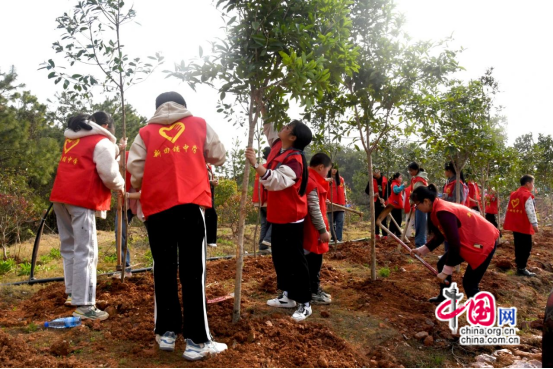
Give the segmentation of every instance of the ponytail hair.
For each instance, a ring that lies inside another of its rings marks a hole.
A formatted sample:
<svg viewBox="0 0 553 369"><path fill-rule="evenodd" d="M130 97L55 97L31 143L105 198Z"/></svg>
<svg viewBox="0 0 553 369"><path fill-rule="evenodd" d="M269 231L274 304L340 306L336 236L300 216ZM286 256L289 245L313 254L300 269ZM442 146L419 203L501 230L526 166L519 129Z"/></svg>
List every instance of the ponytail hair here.
<svg viewBox="0 0 553 369"><path fill-rule="evenodd" d="M89 115L87 114L82 114L82 113L72 117L70 117L68 121L68 129L73 130L71 131L77 132L83 129L87 131L91 131L93 129L91 125L89 125L89 121L93 121Z"/></svg>
<svg viewBox="0 0 553 369"><path fill-rule="evenodd" d="M422 185L413 190L413 191L410 196L410 200L414 202L417 202L422 203L425 199L429 199L433 203L437 197L438 192L437 188L434 184L430 184L427 186L422 186Z"/></svg>
<svg viewBox="0 0 553 369"><path fill-rule="evenodd" d="M292 125L292 130L291 134L297 138L293 143L292 147L300 151L301 153L303 170L301 183L299 193L300 197L306 194L306 190L308 178L308 167L306 158L304 152L305 147L311 142L312 138L312 133L308 126L298 120L294 120L289 124Z"/></svg>
<svg viewBox="0 0 553 369"><path fill-rule="evenodd" d="M394 180L400 177L401 175L401 173L397 172L392 176L392 180Z"/></svg>

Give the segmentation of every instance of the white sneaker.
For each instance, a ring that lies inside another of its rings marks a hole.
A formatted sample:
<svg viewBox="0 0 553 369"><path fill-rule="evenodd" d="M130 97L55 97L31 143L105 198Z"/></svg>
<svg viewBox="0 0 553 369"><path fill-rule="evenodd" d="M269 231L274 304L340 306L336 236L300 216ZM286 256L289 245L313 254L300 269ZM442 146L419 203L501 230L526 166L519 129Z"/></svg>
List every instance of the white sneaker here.
<svg viewBox="0 0 553 369"><path fill-rule="evenodd" d="M208 243L207 246L215 248L217 247L217 244L215 243Z"/></svg>
<svg viewBox="0 0 553 369"><path fill-rule="evenodd" d="M64 305L68 306L72 306L72 297L71 293L69 293L67 298L64 304Z"/></svg>
<svg viewBox="0 0 553 369"><path fill-rule="evenodd" d="M298 303L298 308L294 313L291 318L297 322L305 320L308 317L312 314L312 310L311 306L307 306L306 304L300 303L299 305Z"/></svg>
<svg viewBox="0 0 553 369"><path fill-rule="evenodd" d="M264 246L265 245L269 247L271 247L271 242L264 240L261 242Z"/></svg>
<svg viewBox="0 0 553 369"><path fill-rule="evenodd" d="M273 299L267 301L267 305L274 307L285 308L292 308L296 307L296 301L289 299L286 295L282 294L277 297Z"/></svg>
<svg viewBox="0 0 553 369"><path fill-rule="evenodd" d="M209 341L201 344L195 344L191 339L186 339L186 348L182 356L187 360L192 361L200 360L209 355L215 355L227 350L228 346L226 344L213 341Z"/></svg>
<svg viewBox="0 0 553 369"><path fill-rule="evenodd" d="M167 351L174 351L176 338L176 334L174 332L168 331L163 334L163 336L156 334L156 341L159 345L160 350Z"/></svg>

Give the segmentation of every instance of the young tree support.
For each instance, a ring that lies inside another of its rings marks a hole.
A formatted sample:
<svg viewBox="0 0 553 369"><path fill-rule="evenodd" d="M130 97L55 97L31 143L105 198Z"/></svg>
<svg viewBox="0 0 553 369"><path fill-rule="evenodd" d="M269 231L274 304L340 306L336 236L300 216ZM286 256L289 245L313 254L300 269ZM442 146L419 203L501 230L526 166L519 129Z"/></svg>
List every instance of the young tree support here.
<svg viewBox="0 0 553 369"><path fill-rule="evenodd" d="M256 171L252 199L252 201L255 207L259 207L261 230L260 228L259 249L260 254L271 254L271 240L272 226L267 220L267 192L263 186L259 182L259 175ZM270 146L263 149L263 159L266 161L271 150ZM259 193L261 188L261 198ZM266 169L266 164L262 164L263 165Z"/></svg>
<svg viewBox="0 0 553 369"><path fill-rule="evenodd" d="M403 179L401 173L397 172L393 175L390 187L390 195L387 203L393 206L393 211L392 209L391 215L395 220L401 228L402 222L402 212L404 205L405 200L404 195L404 191L407 184L406 182L402 183ZM390 227L390 231L396 235L401 237L401 231L393 221Z"/></svg>
<svg viewBox="0 0 553 369"><path fill-rule="evenodd" d="M375 212L375 219L377 219L380 214L384 209L386 205L386 201L389 195L387 190L388 188L387 184L388 182L386 178L381 173L379 169L373 169L373 188L374 192ZM375 224L375 235L376 239L381 239L380 233L381 231L379 226ZM382 231L382 239L386 241L387 237L384 231ZM383 227L387 227L387 221L385 218L382 222ZM369 184L368 183L364 193L369 194Z"/></svg>
<svg viewBox="0 0 553 369"><path fill-rule="evenodd" d="M127 222L122 222L122 231L121 235L122 239L122 246L127 242L126 238L127 234L126 229L136 214L136 211L133 212L133 208L136 210L136 199L126 199L127 203ZM126 279L132 277L131 266L130 250L127 244L127 251L125 256L124 253L123 247L121 247L121 260L125 260L125 266L124 273ZM126 174L125 191L128 193L136 193L136 191L132 188L130 179L131 177L127 169ZM126 161L128 161L129 152L125 153L126 142L123 142L119 147L121 153L124 151L126 156ZM118 222L118 216L116 212L115 221L115 232L116 244L117 244ZM122 274L119 270L112 275L112 278L121 279ZM96 117L96 121L102 118ZM119 155L120 161L121 159L121 155ZM117 250L117 245L115 247Z"/></svg>
<svg viewBox="0 0 553 369"><path fill-rule="evenodd" d="M215 195L214 197L215 187L219 184L218 180L215 176L211 165L207 164L206 166L208 174L208 178L210 186L211 196L211 203L210 207L205 207L205 214L206 232L207 246L212 247L217 247L217 224L218 218L215 207Z"/></svg>
<svg viewBox="0 0 553 369"><path fill-rule="evenodd" d="M326 203L328 200L329 183L326 179L327 175L332 167L332 163L330 157L323 153L317 153L310 159L309 176L307 187L308 214L305 221L304 232L303 246L309 268L311 290L312 292L312 303L317 304L326 305L331 303L331 297L327 293L323 292L320 286L320 272L323 260L323 254L328 252L330 239L329 228L329 223L325 217L327 208Z"/></svg>
<svg viewBox="0 0 553 369"><path fill-rule="evenodd" d="M530 175L524 175L520 180L521 187L517 190L511 193L504 221L503 229L513 231L515 251L515 259L517 266L517 274L523 276L535 276L535 274L527 270L527 264L533 245L532 235L539 232L537 216L535 211L534 196L531 191L534 189L534 177Z"/></svg>
<svg viewBox="0 0 553 369"><path fill-rule="evenodd" d="M205 264L206 260L204 208L210 207L212 203L206 163L221 165L225 160L225 149L214 130L201 118L193 116L186 106L184 98L176 92L166 92L156 98L156 111L145 127L141 128L130 149L128 166L133 187L141 190L141 203L146 223L154 263L155 307L154 314L156 340L162 350L174 351L176 335L182 333L186 343L183 357L188 360L198 360L210 354L217 354L227 349L227 345L213 341L209 328L206 309L205 282ZM177 279L177 261L182 289L183 311L179 303Z"/></svg>
<svg viewBox="0 0 553 369"><path fill-rule="evenodd" d="M332 202L339 205L345 206L347 201L346 191L344 178L340 176L337 168L332 168L328 178L333 178L333 181L330 186L332 193ZM334 233L332 233L332 240L335 241L342 242L344 218L345 211L341 209L334 209L332 212L329 205L329 210L327 214L328 222L333 223L332 226ZM330 200L330 195L326 197Z"/></svg>
<svg viewBox="0 0 553 369"><path fill-rule="evenodd" d="M304 229L304 221L307 214L307 199L306 194L308 178L308 169L303 150L312 141L312 132L306 125L297 120L293 120L277 133L270 123L264 125L264 131L271 148L267 163L267 168L257 163L256 154L253 148L246 148L246 157L259 175L260 181L267 191L267 220L272 224L272 258L277 276L277 287L284 292L275 298L267 301L268 306L288 308L298 307L292 316L294 320L299 321L304 320L312 314L309 270L303 247Z"/></svg>
<svg viewBox="0 0 553 369"><path fill-rule="evenodd" d="M497 228L499 229L498 222L497 224L496 216L498 213L499 204L498 206L498 198L497 194L495 190L490 188L485 195L485 218Z"/></svg>
<svg viewBox="0 0 553 369"><path fill-rule="evenodd" d="M437 188L432 184L427 187L421 186L414 190L411 195L411 199L419 210L430 214L431 222L434 236L424 246L416 248L411 252L422 257L439 246L446 239L449 244L449 249L438 261L437 270L440 272L437 277L441 287L440 294L428 301L438 303L446 300L441 291L445 286L445 280L451 281L451 275L455 266L465 261L469 264L463 277L463 286L468 299L479 293L479 284L490 263L496 248L499 235L499 231L483 217L462 205L445 201L437 197Z"/></svg>
<svg viewBox="0 0 553 369"><path fill-rule="evenodd" d="M427 173L415 162L411 162L408 167L408 171L411 177L411 180L406 199L410 199L410 194L412 191L420 186L428 186L428 180ZM415 245L418 247L426 244L427 238L427 214L415 209ZM410 200L405 202L411 204Z"/></svg>
<svg viewBox="0 0 553 369"><path fill-rule="evenodd" d="M65 141L50 199L54 204L61 244L60 251L63 258L65 287L68 298L65 304L78 306L73 315L82 319L103 320L108 318L109 314L96 308L95 303L96 293L98 250L95 215L105 218L111 204L111 191L117 191L122 197L124 188L124 180L120 174L116 157L118 153L114 131L113 121L110 116L102 126L94 122L94 117L82 113L69 119L68 126L64 133Z"/></svg>

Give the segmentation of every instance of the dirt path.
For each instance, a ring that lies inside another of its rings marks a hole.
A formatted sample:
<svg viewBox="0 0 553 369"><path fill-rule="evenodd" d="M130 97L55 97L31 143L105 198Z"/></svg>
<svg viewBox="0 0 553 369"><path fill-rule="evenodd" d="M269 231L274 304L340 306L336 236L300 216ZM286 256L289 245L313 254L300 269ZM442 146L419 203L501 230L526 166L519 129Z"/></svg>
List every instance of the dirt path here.
<svg viewBox="0 0 553 369"><path fill-rule="evenodd" d="M392 242L378 244L379 273L389 276L370 281L368 242L340 244L338 251L326 255L322 273L323 287L332 294L333 304L327 307L315 306L312 317L301 323L295 323L289 318L291 311L267 307L265 301L276 293L275 277L270 257L246 258L242 304L242 319L236 326L231 323L233 299L209 305L210 327L216 339L229 345L228 352L196 363L189 363L180 358L185 343L179 338L176 353L159 352L154 342L153 325L153 282L151 273L137 274L125 284L109 279L100 279L98 287L99 306L106 309L112 315L107 321L90 323L70 330L47 330L41 327L44 321L70 315L72 310L64 306L65 297L63 283L49 284L30 296L20 293L16 287L4 288L2 295L13 297L0 301L0 361L4 367L120 367L416 367L458 367L474 365L476 355L488 353L503 347L459 346L457 337L453 337L446 323L437 321L434 315L435 306L426 301L438 292L433 276L417 262L400 252ZM511 236L506 236L508 243L500 246L480 288L495 294L499 306L518 308L518 321L523 344L516 348L519 354L503 355L493 366L510 366L522 353L538 359L541 355L541 341L539 328L547 295L552 287L553 240L549 231L538 237L529 264L530 268L537 268L539 278L528 279L515 276L512 263L514 253ZM223 296L233 291L235 265L233 260L221 260L208 263L207 288L208 299ZM423 331L430 337L425 344L414 336ZM437 254L427 258L432 265L437 262ZM455 274L454 279L461 284L461 277Z"/></svg>

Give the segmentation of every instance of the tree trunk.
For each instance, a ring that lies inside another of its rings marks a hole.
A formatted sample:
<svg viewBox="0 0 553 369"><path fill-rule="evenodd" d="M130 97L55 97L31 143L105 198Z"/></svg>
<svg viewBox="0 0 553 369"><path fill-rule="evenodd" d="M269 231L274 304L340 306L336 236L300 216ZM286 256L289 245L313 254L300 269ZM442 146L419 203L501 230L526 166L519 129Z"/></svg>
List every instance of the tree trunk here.
<svg viewBox="0 0 553 369"><path fill-rule="evenodd" d="M250 164L248 160L245 160L244 175L242 185L240 203L240 209L238 231L238 244L236 248L236 272L234 300L234 304L232 322L236 323L240 318L241 287L242 279L243 263L244 237L246 213L247 190L248 190L250 168ZM254 132L258 115L256 114L254 119L253 105L254 97L253 90L250 96L249 121L248 142L246 147L253 147Z"/></svg>
<svg viewBox="0 0 553 369"><path fill-rule="evenodd" d="M367 156L369 179L368 183L369 187L369 192L370 214L370 235L371 257L371 278L373 281L376 280L376 244L375 231L376 221L375 212L374 191L372 178L372 157L371 152L367 152Z"/></svg>

